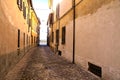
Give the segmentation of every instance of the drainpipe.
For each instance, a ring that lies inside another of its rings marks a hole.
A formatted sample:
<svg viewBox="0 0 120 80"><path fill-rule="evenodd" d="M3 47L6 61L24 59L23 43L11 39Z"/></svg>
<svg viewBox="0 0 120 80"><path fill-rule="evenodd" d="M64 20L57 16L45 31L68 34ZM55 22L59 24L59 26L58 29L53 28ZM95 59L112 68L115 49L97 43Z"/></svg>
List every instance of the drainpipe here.
<svg viewBox="0 0 120 80"><path fill-rule="evenodd" d="M58 38L60 38L60 3L58 3L58 27L59 33ZM59 46L59 39L58 41L58 48Z"/></svg>
<svg viewBox="0 0 120 80"><path fill-rule="evenodd" d="M75 64L75 0L72 0L73 13L73 58L72 63Z"/></svg>

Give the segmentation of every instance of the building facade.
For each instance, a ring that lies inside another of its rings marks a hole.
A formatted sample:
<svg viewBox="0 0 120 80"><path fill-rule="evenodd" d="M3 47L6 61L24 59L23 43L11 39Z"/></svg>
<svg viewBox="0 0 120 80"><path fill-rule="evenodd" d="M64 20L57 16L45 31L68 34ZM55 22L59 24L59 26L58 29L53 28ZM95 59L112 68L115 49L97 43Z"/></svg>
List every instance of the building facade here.
<svg viewBox="0 0 120 80"><path fill-rule="evenodd" d="M39 42L39 38L40 32L40 27L39 26L40 22L34 10L31 10L30 14L31 12L31 24L30 22L31 26L31 41L33 46L37 44L38 46Z"/></svg>
<svg viewBox="0 0 120 80"><path fill-rule="evenodd" d="M51 10L48 21L49 31L49 42L50 46L55 53L59 53L60 54L68 60L72 62L82 66L83 68L96 75L100 77L104 80L120 80L120 54L120 36L120 22L119 24L120 18L119 19L120 13L120 1L118 0L68 0L62 0L61 2L57 2L54 0L49 0L49 6Z"/></svg>
<svg viewBox="0 0 120 80"><path fill-rule="evenodd" d="M31 47L34 47L32 46L33 42L35 45L38 35L39 26L40 22L36 15L32 6L32 1L30 0L3 0L5 1L0 0L0 80L4 80L2 78L6 75L9 70L18 62ZM33 38L34 40L32 43Z"/></svg>

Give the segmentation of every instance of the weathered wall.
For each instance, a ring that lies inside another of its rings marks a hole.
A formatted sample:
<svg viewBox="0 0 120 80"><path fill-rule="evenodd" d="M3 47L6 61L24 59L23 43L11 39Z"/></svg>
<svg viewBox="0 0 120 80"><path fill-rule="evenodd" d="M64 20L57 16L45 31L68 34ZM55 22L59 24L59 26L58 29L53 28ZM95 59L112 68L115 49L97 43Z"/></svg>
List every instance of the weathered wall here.
<svg viewBox="0 0 120 80"><path fill-rule="evenodd" d="M60 35L59 35L59 48L58 48L60 51L62 51L62 56L68 59L69 61L72 61L72 52L73 52L73 47L72 46L73 46L73 27L72 26L73 26L72 18L73 18L73 15L72 14L73 14L73 11L71 10L69 12L67 12L67 15L64 16L60 19ZM64 27L64 26L66 27L66 43L65 44L61 44L61 41L62 41L62 27ZM67 11L67 10L66 10Z"/></svg>
<svg viewBox="0 0 120 80"><path fill-rule="evenodd" d="M62 17L66 12L72 8L72 0L66 1L68 0L64 0L59 3L60 5L60 17Z"/></svg>
<svg viewBox="0 0 120 80"><path fill-rule="evenodd" d="M120 13L120 1L118 0L117 0L110 2L110 0L107 0L102 3L102 5L100 5L99 1L97 2L93 0L92 1L94 2L92 3L88 1L89 3L87 4L87 0L85 0L86 2L87 7L92 7L88 9L92 10L91 11L87 10L88 8L86 10L80 13L81 12L77 12L77 16L81 16L76 18L76 55L76 59L75 57L76 62L82 64L87 70L88 66L88 62L90 62L99 66L102 67L102 78L106 80L119 80L120 78L120 58L120 43L119 39L120 33L120 23L119 25L120 17L119 19ZM82 7L76 7L77 11L80 10L82 10ZM107 4L109 3L106 4L107 1L111 3ZM80 6L85 3L84 1ZM85 13L84 16L83 15L82 17L83 13ZM89 4L91 4L92 5L87 5ZM95 4L97 5L94 5Z"/></svg>
<svg viewBox="0 0 120 80"><path fill-rule="evenodd" d="M64 57L71 62L72 62L72 57L73 53L72 55L73 51L73 24L71 20L69 23L64 25L66 28L66 40L65 44L61 44L61 37L63 36L60 36L60 42L59 49L61 52L62 50L62 56ZM62 33L62 29L60 33L62 34L59 35L63 34ZM61 26L61 28L62 28L62 27Z"/></svg>
<svg viewBox="0 0 120 80"><path fill-rule="evenodd" d="M50 32L51 36L51 39L50 46L53 52L56 52L56 29L57 31L59 27L58 26L58 22L56 22L58 21L54 22L53 26L50 27L52 27L51 30L51 34ZM52 43L52 38L53 37L53 41ZM53 36L52 36L52 32L53 32Z"/></svg>
<svg viewBox="0 0 120 80"><path fill-rule="evenodd" d="M100 77L104 80L120 80L120 53L120 36L120 17L119 19L120 13L120 0L75 0L76 2L76 6L75 11L76 9L75 16L76 17L75 22L75 63L82 65L87 71L89 66L88 63L89 62L98 66L101 67L102 71L102 77ZM62 52L62 56L66 58L68 60L72 62L73 54L73 8L71 8L72 6L72 0L69 1L65 0L60 3L60 28L59 25L59 20L54 22L53 26L54 38L54 43L51 43L52 47L54 44L54 49L56 46L55 47L56 41L56 30L59 29L60 31L59 39L59 43L58 50L60 50ZM62 27L65 26L66 26L66 39L65 44L61 44L62 38ZM56 15L55 13L54 17Z"/></svg>
<svg viewBox="0 0 120 80"><path fill-rule="evenodd" d="M0 0L0 80L4 80L2 79L4 76L9 70L10 69L21 59L24 54L25 50L24 48L29 46L28 45L26 41L27 37L27 34L30 39L30 33L28 33L28 29L26 21L23 17L23 14L19 9L17 5L17 0L3 0L5 1ZM18 39L18 29L20 29L20 51L18 51L18 45L17 47ZM24 43L24 32L25 34L25 46Z"/></svg>
<svg viewBox="0 0 120 80"><path fill-rule="evenodd" d="M119 59L120 55L120 40L119 42L120 26L119 22L120 20L119 18L120 14L120 1L118 0L76 0L76 23L76 28L75 49L75 62L81 65L87 70L88 70L88 62L90 62L101 67L102 69L102 76L103 80L119 80L120 78L120 57ZM73 51L73 20L72 22L73 16L73 12L71 8L72 4L68 6L67 5L68 3L72 3L70 2L64 3L62 7L62 3L67 1L68 0L61 2L60 7L61 8L60 11L60 31L59 46L58 50L62 51L62 56L71 61L72 63ZM62 31L62 27L65 26L66 26L66 42L63 46L61 43ZM55 32L57 28L54 28L58 25L55 25L56 23L54 24L53 28ZM55 42L55 35L56 35L54 31L54 40ZM66 7L65 5L66 3Z"/></svg>

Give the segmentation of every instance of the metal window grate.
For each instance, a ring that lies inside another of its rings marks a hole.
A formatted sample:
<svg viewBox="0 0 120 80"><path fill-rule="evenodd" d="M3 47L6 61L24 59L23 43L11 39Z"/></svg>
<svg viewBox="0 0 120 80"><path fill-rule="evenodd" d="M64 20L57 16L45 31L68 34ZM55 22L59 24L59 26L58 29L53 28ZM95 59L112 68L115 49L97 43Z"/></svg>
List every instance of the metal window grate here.
<svg viewBox="0 0 120 80"><path fill-rule="evenodd" d="M100 77L102 77L102 71L101 67L98 66L89 62L88 61L88 66L89 66L88 70L94 74Z"/></svg>

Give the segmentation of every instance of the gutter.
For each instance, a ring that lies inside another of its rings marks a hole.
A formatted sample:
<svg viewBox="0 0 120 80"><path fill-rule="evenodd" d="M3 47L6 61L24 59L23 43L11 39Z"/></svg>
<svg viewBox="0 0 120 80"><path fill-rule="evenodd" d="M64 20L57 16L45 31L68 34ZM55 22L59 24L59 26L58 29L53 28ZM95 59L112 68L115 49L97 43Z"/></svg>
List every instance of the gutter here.
<svg viewBox="0 0 120 80"><path fill-rule="evenodd" d="M73 58L72 63L75 64L75 25L76 27L75 22L75 11L76 13L75 8L75 0L72 0L73 13Z"/></svg>
<svg viewBox="0 0 120 80"><path fill-rule="evenodd" d="M75 64L75 42L76 44L75 39L75 33L76 31L75 30L76 26L75 23L76 25L75 20L76 15L75 17L76 13L75 7L80 4L83 0L82 0L76 4L75 0L72 0L72 4L73 12L73 56L72 63Z"/></svg>

